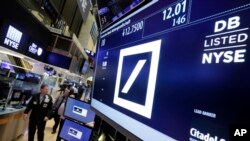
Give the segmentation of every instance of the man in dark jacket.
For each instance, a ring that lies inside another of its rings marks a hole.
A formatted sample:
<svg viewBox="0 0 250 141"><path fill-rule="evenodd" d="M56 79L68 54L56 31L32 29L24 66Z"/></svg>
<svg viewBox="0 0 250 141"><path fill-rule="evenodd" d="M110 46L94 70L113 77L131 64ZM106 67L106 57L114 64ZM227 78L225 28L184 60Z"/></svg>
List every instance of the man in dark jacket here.
<svg viewBox="0 0 250 141"><path fill-rule="evenodd" d="M65 88L63 95L60 95L56 100L53 106L54 116L53 116L55 123L52 130L52 134L55 134L56 132L56 130L59 124L60 120L60 115L58 115L58 110L61 105L68 96L70 91L68 88Z"/></svg>
<svg viewBox="0 0 250 141"><path fill-rule="evenodd" d="M27 118L27 114L28 114L30 110L32 110L31 114L30 114L28 138L28 141L34 141L34 137L36 130L36 126L38 129L38 141L43 141L44 137L44 131L46 123L46 121L50 119L51 118L53 113L52 110L53 103L52 101L52 97L46 93L48 93L48 85L42 85L41 88L40 93L38 94L33 95L30 101L27 106L26 110L24 112L24 117L25 121Z"/></svg>

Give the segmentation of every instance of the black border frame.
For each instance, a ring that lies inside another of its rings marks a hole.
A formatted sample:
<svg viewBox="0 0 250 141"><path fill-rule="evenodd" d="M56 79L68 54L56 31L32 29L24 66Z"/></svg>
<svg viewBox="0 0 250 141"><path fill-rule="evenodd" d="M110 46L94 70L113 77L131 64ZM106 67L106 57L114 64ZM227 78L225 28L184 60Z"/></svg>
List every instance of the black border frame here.
<svg viewBox="0 0 250 141"><path fill-rule="evenodd" d="M63 117L64 115L65 119L70 119L72 121L76 121L80 124L84 124L86 127L87 125L86 124L88 124L81 121L75 119L65 115L66 108L67 104L69 98L77 101L82 102L86 104L90 105L90 108L95 114L96 117L96 114L94 110L92 109L90 104L84 101L74 98L70 97L67 97L67 99L65 103L65 107L63 113ZM88 126L88 127L93 129L95 127L90 127ZM94 123L94 120L93 121Z"/></svg>

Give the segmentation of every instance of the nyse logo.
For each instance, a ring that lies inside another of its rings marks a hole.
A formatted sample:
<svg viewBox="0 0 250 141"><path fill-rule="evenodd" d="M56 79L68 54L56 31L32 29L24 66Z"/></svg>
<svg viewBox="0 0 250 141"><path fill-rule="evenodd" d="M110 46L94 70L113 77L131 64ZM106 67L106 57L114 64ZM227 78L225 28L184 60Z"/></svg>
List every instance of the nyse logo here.
<svg viewBox="0 0 250 141"><path fill-rule="evenodd" d="M119 62L115 88L114 98L113 102L118 105L124 108L141 115L148 118L151 118L154 96L156 80L157 75L159 58L160 52L161 40L151 42L123 49L120 52ZM131 92L132 87L137 88L141 91ZM144 81L140 82L136 82L138 76L142 78L138 80L147 80L146 82ZM132 70L130 67L129 62L136 62L135 65L132 65ZM151 60L144 56L150 54ZM146 85L141 87L141 84ZM128 76L128 72L130 72L129 74Z"/></svg>
<svg viewBox="0 0 250 141"><path fill-rule="evenodd" d="M71 127L70 127L68 131L68 133L69 135L74 137L78 139L81 139L82 135L82 132L79 131Z"/></svg>
<svg viewBox="0 0 250 141"><path fill-rule="evenodd" d="M18 49L22 36L22 32L21 32L10 25L8 29L8 31L6 37L4 41L4 44L9 46L15 49Z"/></svg>
<svg viewBox="0 0 250 141"><path fill-rule="evenodd" d="M73 113L78 114L78 115L86 117L87 115L87 110L77 106L73 106Z"/></svg>

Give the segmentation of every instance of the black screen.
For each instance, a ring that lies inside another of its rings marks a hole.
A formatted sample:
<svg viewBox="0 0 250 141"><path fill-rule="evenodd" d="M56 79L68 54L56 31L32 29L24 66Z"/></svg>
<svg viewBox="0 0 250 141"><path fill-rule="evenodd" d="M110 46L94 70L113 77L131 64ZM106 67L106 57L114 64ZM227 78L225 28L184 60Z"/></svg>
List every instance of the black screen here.
<svg viewBox="0 0 250 141"><path fill-rule="evenodd" d="M22 93L23 95L22 90L14 89L13 88L12 95L10 101L11 104L14 104L12 103L17 104L14 102L20 102L22 99L22 95L23 97Z"/></svg>

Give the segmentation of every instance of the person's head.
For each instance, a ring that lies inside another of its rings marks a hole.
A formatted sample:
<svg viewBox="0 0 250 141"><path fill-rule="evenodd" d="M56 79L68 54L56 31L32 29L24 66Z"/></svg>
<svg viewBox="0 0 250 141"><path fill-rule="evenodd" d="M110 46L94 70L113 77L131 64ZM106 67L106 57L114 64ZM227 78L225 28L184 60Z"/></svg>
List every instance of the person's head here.
<svg viewBox="0 0 250 141"><path fill-rule="evenodd" d="M88 77L87 82L87 86L91 87L92 85L93 77Z"/></svg>
<svg viewBox="0 0 250 141"><path fill-rule="evenodd" d="M71 88L69 92L69 96L70 95L74 94L74 89Z"/></svg>
<svg viewBox="0 0 250 141"><path fill-rule="evenodd" d="M65 88L63 95L64 97L68 97L69 95L70 90L67 88Z"/></svg>
<svg viewBox="0 0 250 141"><path fill-rule="evenodd" d="M72 94L68 97L75 98L76 98L74 94Z"/></svg>
<svg viewBox="0 0 250 141"><path fill-rule="evenodd" d="M91 87L92 85L92 81L88 80L87 81L87 86Z"/></svg>
<svg viewBox="0 0 250 141"><path fill-rule="evenodd" d="M40 88L40 91L41 95L45 95L48 94L48 85L46 84L42 84Z"/></svg>

